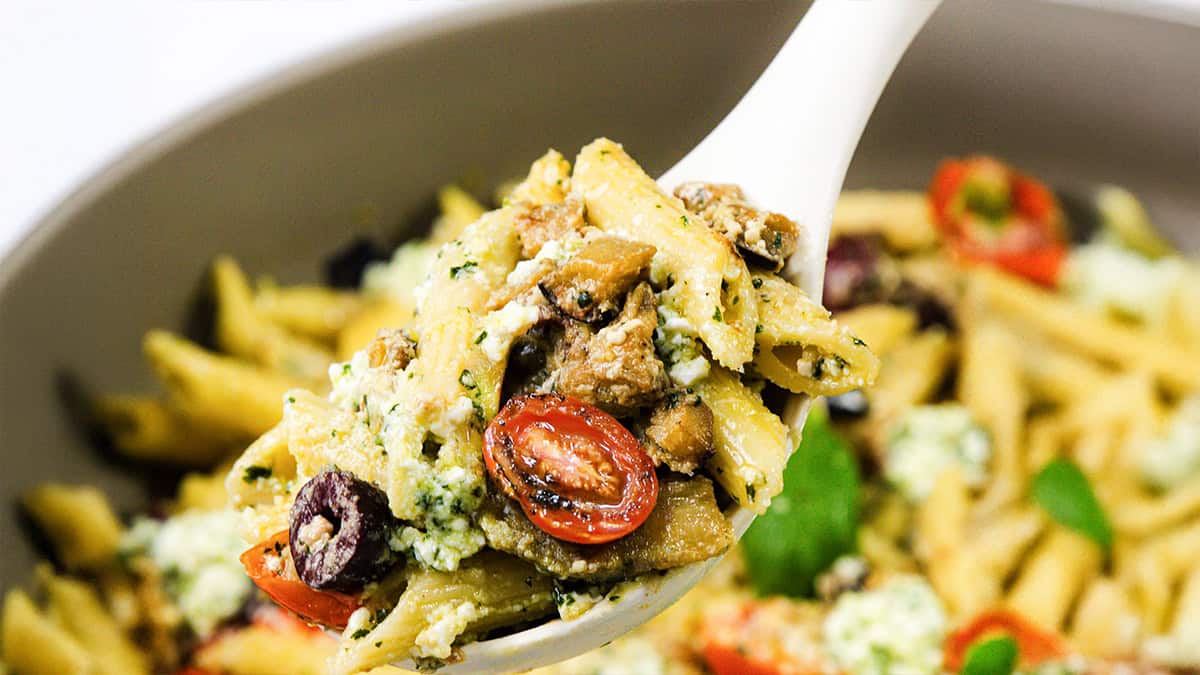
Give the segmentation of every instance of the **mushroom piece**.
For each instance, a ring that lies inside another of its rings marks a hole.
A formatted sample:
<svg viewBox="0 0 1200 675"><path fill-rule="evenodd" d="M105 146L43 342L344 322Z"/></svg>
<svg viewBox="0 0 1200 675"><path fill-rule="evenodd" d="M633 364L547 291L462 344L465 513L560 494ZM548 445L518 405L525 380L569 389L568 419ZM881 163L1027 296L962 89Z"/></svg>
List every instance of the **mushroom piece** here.
<svg viewBox="0 0 1200 675"><path fill-rule="evenodd" d="M749 204L740 187L730 184L718 184L699 182L686 182L676 187L675 196L682 200L688 210L700 216L711 228L720 233L740 248L767 262L774 271L781 269L788 258L795 252L799 237L799 228L796 223L782 214L761 210Z"/></svg>
<svg viewBox="0 0 1200 675"><path fill-rule="evenodd" d="M697 394L683 390L669 391L663 400L651 413L642 434L647 452L657 465L665 465L673 471L690 475L714 452L714 421L712 411Z"/></svg>
<svg viewBox="0 0 1200 675"><path fill-rule="evenodd" d="M571 232L582 233L586 225L584 214L584 207L581 201L570 198L563 202L539 205L528 209L517 216L514 224L521 247L521 256L526 259L535 257L546 243L561 239Z"/></svg>
<svg viewBox="0 0 1200 675"><path fill-rule="evenodd" d="M559 366L554 375L554 391L594 404L618 417L627 416L653 404L661 397L669 383L665 367L656 354L652 339L657 320L655 296L649 284L644 281L628 293L622 313L609 325L593 334L587 327L569 321L557 358Z"/></svg>
<svg viewBox="0 0 1200 675"><path fill-rule="evenodd" d="M604 323L615 317L620 307L620 300L648 269L650 262L656 251L653 246L610 236L602 236L590 240L570 259L543 279L539 286L546 298L563 314L577 320L592 323Z"/></svg>
<svg viewBox="0 0 1200 675"><path fill-rule="evenodd" d="M416 343L402 331L398 329L385 329L380 331L368 347L368 362L370 367L374 368L386 366L395 371L402 371L416 356Z"/></svg>

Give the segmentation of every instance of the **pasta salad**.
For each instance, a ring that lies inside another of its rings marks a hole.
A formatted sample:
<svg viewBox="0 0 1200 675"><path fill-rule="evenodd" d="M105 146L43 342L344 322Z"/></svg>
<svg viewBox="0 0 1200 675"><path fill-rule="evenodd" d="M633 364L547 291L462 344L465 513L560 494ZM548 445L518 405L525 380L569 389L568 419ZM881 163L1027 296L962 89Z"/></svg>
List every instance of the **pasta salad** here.
<svg viewBox="0 0 1200 675"><path fill-rule="evenodd" d="M366 266L360 292L250 282L234 260L221 257L212 268L217 353L164 330L146 334L145 354L167 389L166 397L102 395L94 411L118 449L136 458L219 468L186 478L166 518L140 518L126 528L93 489L51 485L30 493L25 505L57 545L64 575L45 569L45 588L91 579L85 588L113 643L127 657L120 673L188 667L211 673L245 672L232 654L308 672L298 660L324 650L334 673L358 673L405 660L426 671L458 660L460 645L555 619L572 620L644 577L724 555L735 541L728 514L738 506L763 514L783 488L783 469L800 435L780 418L790 399L844 393L870 385L880 364L865 343L779 273L801 237L797 223L751 204L735 185L688 183L666 193L615 142L602 138L582 148L573 164L551 150L489 211L454 187L441 193L442 214L426 239L404 243L389 260ZM73 665L104 661L90 649L92 638L60 625L54 598L44 611L18 590L6 604L4 656L21 672L47 672L21 640L47 630L80 646ZM273 633L301 646L254 653ZM336 650L305 624L343 633ZM124 596L124 616L103 606ZM104 520L101 530L82 527L84 518Z"/></svg>

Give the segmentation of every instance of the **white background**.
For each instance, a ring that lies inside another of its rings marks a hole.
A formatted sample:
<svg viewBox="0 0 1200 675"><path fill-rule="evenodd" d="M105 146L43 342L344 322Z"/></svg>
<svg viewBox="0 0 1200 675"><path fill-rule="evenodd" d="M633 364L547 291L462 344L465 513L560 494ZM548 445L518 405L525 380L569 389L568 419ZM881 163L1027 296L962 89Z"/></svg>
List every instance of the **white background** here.
<svg viewBox="0 0 1200 675"><path fill-rule="evenodd" d="M199 106L296 61L364 36L448 12L470 11L475 0L0 0L0 256L67 193L123 150ZM1059 0L1087 4L1114 5L1169 17L1182 6L1197 4L1200 0Z"/></svg>
<svg viewBox="0 0 1200 675"><path fill-rule="evenodd" d="M134 143L216 97L268 75L289 64L361 37L448 12L469 11L476 0L396 0L392 2L359 0L81 0L75 3L50 0L0 0L0 255L4 254L37 220L82 181Z"/></svg>

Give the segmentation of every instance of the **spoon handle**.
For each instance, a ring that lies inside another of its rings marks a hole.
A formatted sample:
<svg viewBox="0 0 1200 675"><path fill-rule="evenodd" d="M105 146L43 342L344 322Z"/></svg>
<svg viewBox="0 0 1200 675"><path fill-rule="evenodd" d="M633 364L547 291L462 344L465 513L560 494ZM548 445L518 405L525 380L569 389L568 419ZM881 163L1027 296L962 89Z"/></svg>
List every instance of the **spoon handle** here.
<svg viewBox="0 0 1200 675"><path fill-rule="evenodd" d="M820 295L832 211L858 140L883 88L906 48L942 0L816 0L779 52L743 99L699 145L659 179L667 189L684 180L739 183L754 202L798 220L804 230L801 249L790 260L785 274L816 298Z"/></svg>

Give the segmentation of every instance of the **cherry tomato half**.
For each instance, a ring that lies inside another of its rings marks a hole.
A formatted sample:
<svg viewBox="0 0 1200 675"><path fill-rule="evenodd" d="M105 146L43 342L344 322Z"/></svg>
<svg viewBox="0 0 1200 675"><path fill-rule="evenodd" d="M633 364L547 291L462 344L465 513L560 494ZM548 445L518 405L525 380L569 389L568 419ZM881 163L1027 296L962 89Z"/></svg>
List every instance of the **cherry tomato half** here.
<svg viewBox="0 0 1200 675"><path fill-rule="evenodd" d="M658 486L653 463L632 433L611 415L585 402L556 394L537 394L512 398L486 428L483 446L485 462L492 479L503 493L519 502L525 513L536 526L558 539L575 543L594 544L609 542L631 533L645 521L657 502Z"/></svg>
<svg viewBox="0 0 1200 675"><path fill-rule="evenodd" d="M934 220L952 250L960 257L972 261L989 263L1042 285L1054 286L1067 253L1063 213L1053 193L1040 181L1015 171L1007 165L991 157L977 156L964 159L947 159L941 163L929 186L928 195Z"/></svg>
<svg viewBox="0 0 1200 675"><path fill-rule="evenodd" d="M1018 645L1019 661L1022 667L1032 667L1044 662L1063 658L1068 652L1063 641L1057 634L1044 630L1019 614L1009 610L992 610L981 614L965 626L947 637L944 648L944 667L951 672L957 672L962 668L967 653L971 646L981 639L999 635L1007 635L1013 638Z"/></svg>
<svg viewBox="0 0 1200 675"><path fill-rule="evenodd" d="M355 596L329 591L320 591L310 588L299 579L291 560L288 542L289 531L285 530L242 553L240 560L252 581L278 604L305 619L326 626L339 629L344 628L350 615L362 605ZM267 563L271 559L278 560L277 564Z"/></svg>

